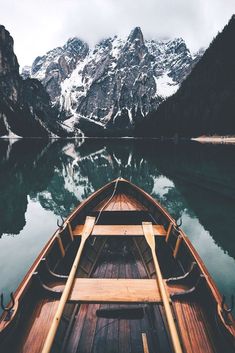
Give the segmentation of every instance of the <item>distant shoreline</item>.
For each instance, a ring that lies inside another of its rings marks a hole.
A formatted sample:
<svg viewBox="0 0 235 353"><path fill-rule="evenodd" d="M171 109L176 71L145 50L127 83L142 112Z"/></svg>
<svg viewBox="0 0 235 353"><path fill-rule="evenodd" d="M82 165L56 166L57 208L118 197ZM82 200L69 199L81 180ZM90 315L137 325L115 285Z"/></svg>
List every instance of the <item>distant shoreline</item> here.
<svg viewBox="0 0 235 353"><path fill-rule="evenodd" d="M144 136L140 137L140 136L136 137L132 136L77 136L57 137L53 136L43 137L36 137L4 136L0 136L0 140L16 141L25 139L30 140L87 140L114 140L118 140L122 139L127 140L155 140L161 142L197 142L201 143L222 144L235 144L235 136L202 136L189 138L181 137L177 138L171 137L149 137Z"/></svg>
<svg viewBox="0 0 235 353"><path fill-rule="evenodd" d="M191 138L191 140L196 141L201 143L205 143L222 144L235 144L235 136L202 136L195 138Z"/></svg>

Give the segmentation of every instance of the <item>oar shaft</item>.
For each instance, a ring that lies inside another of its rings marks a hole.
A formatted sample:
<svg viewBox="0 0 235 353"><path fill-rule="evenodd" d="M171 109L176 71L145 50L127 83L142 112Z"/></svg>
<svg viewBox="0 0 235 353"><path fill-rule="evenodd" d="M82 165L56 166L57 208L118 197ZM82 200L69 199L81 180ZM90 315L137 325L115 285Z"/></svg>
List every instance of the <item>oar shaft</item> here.
<svg viewBox="0 0 235 353"><path fill-rule="evenodd" d="M168 295L162 276L159 264L155 253L151 248L155 268L157 277L157 280L161 295L163 303L165 310L167 321L169 328L170 334L172 339L172 343L174 348L175 353L182 353L182 350L174 320L171 309Z"/></svg>
<svg viewBox="0 0 235 353"><path fill-rule="evenodd" d="M84 242L80 244L79 250L76 257L74 262L69 276L67 281L62 295L55 315L51 326L43 348L42 353L46 353L50 352L58 326L60 322L66 302L67 302L71 289L77 269L78 263L80 259L82 251L84 246Z"/></svg>
<svg viewBox="0 0 235 353"><path fill-rule="evenodd" d="M92 217L87 217L88 221L91 224L84 225L84 229L83 233L81 237L81 242L70 272L59 303L56 313L54 317L44 345L43 349L41 353L49 353L51 349L57 330L64 310L64 308L69 297L75 277L81 256L86 240L91 233L93 228L94 224L95 221L90 218Z"/></svg>
<svg viewBox="0 0 235 353"><path fill-rule="evenodd" d="M152 255L156 272L157 281L161 296L165 310L168 325L174 350L175 353L183 353L182 350L177 330L175 324L172 312L170 305L168 294L163 279L161 271L155 250L156 246L155 238L153 229L152 224L151 222L142 222L142 225L145 238L151 250Z"/></svg>

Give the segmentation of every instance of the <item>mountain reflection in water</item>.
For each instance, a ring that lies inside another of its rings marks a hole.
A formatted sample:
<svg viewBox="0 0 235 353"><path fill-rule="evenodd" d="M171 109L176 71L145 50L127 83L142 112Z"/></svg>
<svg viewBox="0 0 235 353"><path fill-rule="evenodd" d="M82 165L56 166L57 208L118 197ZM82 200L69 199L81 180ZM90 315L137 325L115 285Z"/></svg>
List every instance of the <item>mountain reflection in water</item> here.
<svg viewBox="0 0 235 353"><path fill-rule="evenodd" d="M161 202L176 219L183 217L183 227L195 246L221 290L227 294L235 291L235 244L234 240L235 217L235 165L234 158L235 146L217 145L202 145L195 143L174 144L151 141L121 139L123 140L88 140L84 141L62 140L51 142L40 140L20 140L10 144L5 140L0 140L0 239L1 290L8 292L15 289L31 263L56 227L56 220L59 216L66 217L78 203L109 181L121 176L135 183ZM14 262L8 265L7 258L14 256Z"/></svg>

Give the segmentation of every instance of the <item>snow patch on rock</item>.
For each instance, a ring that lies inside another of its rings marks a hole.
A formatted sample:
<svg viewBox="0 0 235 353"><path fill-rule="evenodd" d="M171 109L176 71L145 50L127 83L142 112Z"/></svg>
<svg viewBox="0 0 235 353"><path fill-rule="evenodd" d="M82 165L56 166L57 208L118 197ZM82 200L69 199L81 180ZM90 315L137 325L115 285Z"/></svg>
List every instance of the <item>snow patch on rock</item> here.
<svg viewBox="0 0 235 353"><path fill-rule="evenodd" d="M166 98L174 94L178 90L179 86L171 77L169 77L168 73L164 73L162 76L158 77L159 78L154 77L155 79L157 90L157 94L161 96L162 98Z"/></svg>

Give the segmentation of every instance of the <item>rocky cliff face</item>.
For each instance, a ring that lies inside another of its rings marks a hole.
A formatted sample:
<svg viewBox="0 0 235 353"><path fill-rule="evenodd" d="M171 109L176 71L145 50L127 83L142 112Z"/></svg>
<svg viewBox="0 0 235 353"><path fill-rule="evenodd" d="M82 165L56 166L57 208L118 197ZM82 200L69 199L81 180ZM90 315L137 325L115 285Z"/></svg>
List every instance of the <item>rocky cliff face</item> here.
<svg viewBox="0 0 235 353"><path fill-rule="evenodd" d="M73 38L68 40L66 44L62 47L55 48L47 53L46 55L37 57L33 63L31 72L31 76L40 80L43 84L50 96L52 101L56 101L61 94L61 83L68 77L69 77L79 62L84 60L88 53L89 49L87 44L77 38Z"/></svg>
<svg viewBox="0 0 235 353"><path fill-rule="evenodd" d="M40 79L49 94L55 105L59 106L61 112L64 117L74 116L87 124L91 124L94 132L95 126L102 130L115 127L121 130L128 130L134 126L137 120L145 116L154 109L167 97L175 93L179 86L200 56L193 57L190 53L182 39L158 41L144 39L141 29L137 26L125 40L117 37L105 39L95 46L94 50L89 49L88 45L77 38L70 39L64 46L54 49L43 56L36 59L32 66L32 77Z"/></svg>
<svg viewBox="0 0 235 353"><path fill-rule="evenodd" d="M29 79L24 80L19 74L19 67L18 62L13 50L13 40L8 31L2 26L0 26L0 136L14 137L15 136L24 136L28 137L45 136L64 135L65 133L56 121L58 113L54 107L52 109L49 96L40 82L34 79Z"/></svg>
<svg viewBox="0 0 235 353"><path fill-rule="evenodd" d="M235 134L235 120L234 116L235 108L235 47L234 43L235 31L235 14L225 27L222 32L218 34L204 54L200 61L196 64L192 71L183 82L178 92L162 104L156 112L152 112L146 119L145 124L139 124L137 135L156 136L172 136L176 134L183 136L218 135Z"/></svg>

